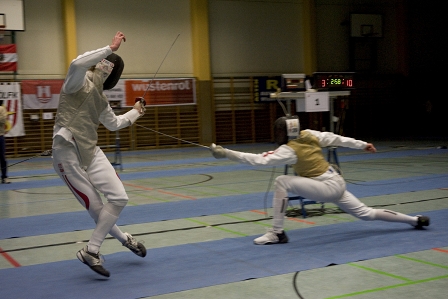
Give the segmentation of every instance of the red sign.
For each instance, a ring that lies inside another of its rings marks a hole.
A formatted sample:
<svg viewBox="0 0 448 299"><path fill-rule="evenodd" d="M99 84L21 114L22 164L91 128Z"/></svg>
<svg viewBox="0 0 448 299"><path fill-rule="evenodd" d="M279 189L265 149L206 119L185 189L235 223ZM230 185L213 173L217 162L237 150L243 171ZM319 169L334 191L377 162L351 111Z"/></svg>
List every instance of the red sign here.
<svg viewBox="0 0 448 299"><path fill-rule="evenodd" d="M54 80L22 80L22 93L23 103L24 109L54 109L58 107L59 100L59 96L64 80L60 79Z"/></svg>
<svg viewBox="0 0 448 299"><path fill-rule="evenodd" d="M169 105L181 105L194 104L196 103L195 92L195 78L174 78L172 79L161 79L147 80L129 79L125 80L126 106L133 106L137 97L141 97L145 94L144 98L148 106Z"/></svg>

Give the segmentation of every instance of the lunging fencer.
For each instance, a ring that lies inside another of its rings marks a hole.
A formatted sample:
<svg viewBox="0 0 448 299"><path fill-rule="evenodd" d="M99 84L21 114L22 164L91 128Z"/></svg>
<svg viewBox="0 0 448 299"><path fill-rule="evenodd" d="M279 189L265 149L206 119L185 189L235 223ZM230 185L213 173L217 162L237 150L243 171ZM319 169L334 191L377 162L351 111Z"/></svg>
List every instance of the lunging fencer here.
<svg viewBox="0 0 448 299"><path fill-rule="evenodd" d="M258 245L282 243L288 243L288 238L284 231L284 218L288 203L288 192L316 201L333 203L347 213L362 220L370 221L377 220L406 223L420 229L431 224L428 216L411 216L385 209L375 209L367 206L346 189L346 184L343 177L326 161L322 152L322 147L334 146L361 149L375 154L376 150L373 144L328 132L322 132L307 129L300 131L300 124L298 118L279 117L274 124L274 135L275 141L279 146L276 150L259 154L248 153L230 150L218 145L212 144L210 148L214 157L218 159L227 158L236 162L252 165L275 166L291 165L297 175L281 175L276 178L273 201L273 227L263 236L254 239L254 243Z"/></svg>
<svg viewBox="0 0 448 299"><path fill-rule="evenodd" d="M95 222L96 226L86 246L77 252L76 257L98 274L109 277L111 273L104 268L102 259L99 250L108 233L114 237L139 257L146 257L146 248L130 234L122 232L116 224L120 214L128 201L128 196L122 183L115 170L103 152L97 145L98 138L97 131L100 122L109 130L114 131L130 126L145 113L144 100L136 102L133 109L119 116L115 115L103 91L111 89L115 86L120 78L124 65L122 58L114 53L125 40L125 35L121 32L117 32L108 46L84 53L72 61L62 88L54 126L52 156L54 169L69 188L76 198L86 209ZM103 203L100 193L106 198L107 202Z"/></svg>

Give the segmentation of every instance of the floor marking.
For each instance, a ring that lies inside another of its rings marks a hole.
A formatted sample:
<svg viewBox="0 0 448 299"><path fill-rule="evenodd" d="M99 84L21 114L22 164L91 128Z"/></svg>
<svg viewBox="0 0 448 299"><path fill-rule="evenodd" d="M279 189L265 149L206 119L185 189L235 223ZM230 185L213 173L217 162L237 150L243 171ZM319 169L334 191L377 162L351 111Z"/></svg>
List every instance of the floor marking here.
<svg viewBox="0 0 448 299"><path fill-rule="evenodd" d="M262 211L256 210L251 210L251 212L258 213L258 214L267 215L267 213Z"/></svg>
<svg viewBox="0 0 448 299"><path fill-rule="evenodd" d="M242 236L247 236L249 235L238 232L223 228L218 226L214 226L204 222L189 218L184 218L187 220L200 224L204 225L205 227L209 227L221 230L227 232Z"/></svg>
<svg viewBox="0 0 448 299"><path fill-rule="evenodd" d="M317 223L309 221L308 221L300 219L294 218L292 218L288 217L287 219L291 221L299 222L308 224L313 225Z"/></svg>
<svg viewBox="0 0 448 299"><path fill-rule="evenodd" d="M309 221L308 221L300 219L287 217L286 219L287 219L291 221L299 222L308 224L313 225L317 223ZM262 211L256 210L255 210L251 210L251 212L252 212L265 215L268 214Z"/></svg>
<svg viewBox="0 0 448 299"><path fill-rule="evenodd" d="M448 250L446 250L438 248L434 248L431 250L440 251L438 252L448 253Z"/></svg>
<svg viewBox="0 0 448 299"><path fill-rule="evenodd" d="M406 281L405 283L397 284L384 287L377 288L341 295L329 297L325 299L333 299L349 297L363 294L376 292L394 288L416 284L422 283L435 280L444 279L448 278L448 275L441 276L419 280L414 281L410 279L400 276L395 275L385 272L371 268L358 265L354 263L348 263L348 265L360 268L369 271L394 278ZM401 255L394 255L397 257L429 265L443 268L448 269L448 266L440 265ZM447 252L448 254L448 250L442 250L442 252ZM434 250L438 250L436 247Z"/></svg>
<svg viewBox="0 0 448 299"><path fill-rule="evenodd" d="M175 196L189 199L196 200L196 198L184 195L174 193L165 191L158 189L151 188L149 187L145 187L128 183L124 183L123 181L123 185L140 189L145 190L151 191L155 191L161 193Z"/></svg>
<svg viewBox="0 0 448 299"><path fill-rule="evenodd" d="M397 257L409 260L416 262L422 263L428 265L441 268L448 269L448 266L437 264L421 260L413 258L407 256L399 255L394 255Z"/></svg>
<svg viewBox="0 0 448 299"><path fill-rule="evenodd" d="M404 283L400 284L392 285L384 287L377 288L351 293L335 296L325 298L327 299L335 299L349 297L359 295L376 292L395 288L417 284L436 280L443 279L447 279L448 275L443 275L445 276L441 276L425 279L414 281Z"/></svg>
<svg viewBox="0 0 448 299"><path fill-rule="evenodd" d="M0 253L9 263L15 267L21 267L21 266L15 259L11 257L8 253L4 252L2 248L0 248Z"/></svg>
<svg viewBox="0 0 448 299"><path fill-rule="evenodd" d="M405 277L399 276L389 273L375 269L368 267L363 266L353 263L348 263L348 265L363 269L364 270L387 276L397 279L410 282L414 280Z"/></svg>
<svg viewBox="0 0 448 299"><path fill-rule="evenodd" d="M234 219L242 221L251 223L268 227L271 227L271 225L266 223L256 221L252 222L249 221L252 221L244 218L238 217L232 215L226 214L221 214L224 216ZM267 218L264 220L271 220L271 218Z"/></svg>

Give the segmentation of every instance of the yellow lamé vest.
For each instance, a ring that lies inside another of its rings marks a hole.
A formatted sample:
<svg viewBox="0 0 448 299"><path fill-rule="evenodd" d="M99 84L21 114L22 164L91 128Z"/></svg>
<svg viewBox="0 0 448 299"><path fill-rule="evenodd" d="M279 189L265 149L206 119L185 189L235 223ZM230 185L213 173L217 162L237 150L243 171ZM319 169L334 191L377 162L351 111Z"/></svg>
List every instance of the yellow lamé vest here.
<svg viewBox="0 0 448 299"><path fill-rule="evenodd" d="M293 165L294 171L299 175L303 177L315 177L320 175L327 171L329 167L329 163L325 159L317 137L306 131L301 131L299 137L288 142L287 145L291 147L296 152L297 158L297 163Z"/></svg>

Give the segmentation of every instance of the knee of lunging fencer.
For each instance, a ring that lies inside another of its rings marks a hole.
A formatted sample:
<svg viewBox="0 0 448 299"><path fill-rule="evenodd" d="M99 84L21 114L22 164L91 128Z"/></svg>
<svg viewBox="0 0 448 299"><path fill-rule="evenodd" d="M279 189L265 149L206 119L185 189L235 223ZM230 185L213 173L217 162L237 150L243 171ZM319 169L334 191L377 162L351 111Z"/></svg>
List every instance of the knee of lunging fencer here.
<svg viewBox="0 0 448 299"><path fill-rule="evenodd" d="M356 215L357 217L358 218L364 221L371 221L375 220L375 210L371 208L369 208L362 211Z"/></svg>

